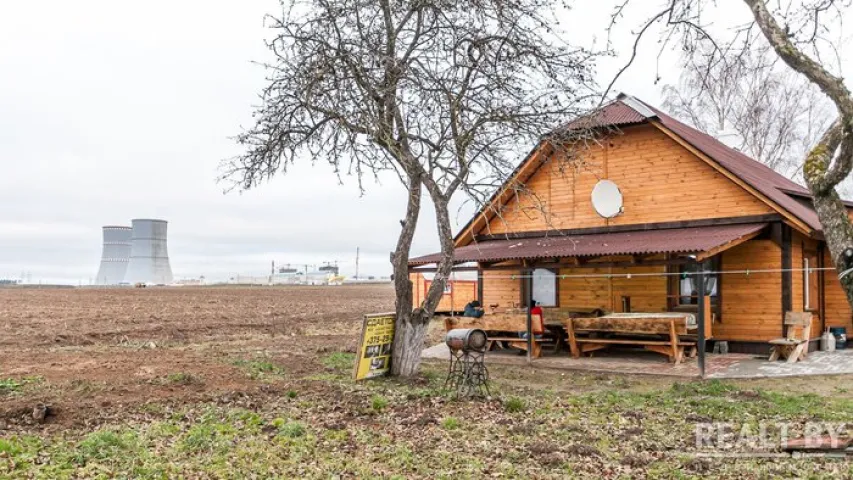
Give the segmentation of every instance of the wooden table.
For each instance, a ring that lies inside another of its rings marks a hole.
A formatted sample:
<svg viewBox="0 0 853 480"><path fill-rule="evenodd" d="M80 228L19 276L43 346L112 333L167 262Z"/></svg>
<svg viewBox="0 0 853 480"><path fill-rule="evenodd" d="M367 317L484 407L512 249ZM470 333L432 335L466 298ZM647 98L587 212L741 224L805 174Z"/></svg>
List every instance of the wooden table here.
<svg viewBox="0 0 853 480"><path fill-rule="evenodd" d="M680 363L684 355L685 347L695 347L696 342L680 340L679 336L687 335L690 330L696 330L696 316L690 313L666 312L638 313L616 313L599 317L577 318L569 318L564 321L564 327L567 333L572 356L577 358L584 353L589 353L615 345L639 345L648 350L668 356L673 363ZM604 338L596 335L611 334L618 338ZM578 333L590 334L590 337L579 337ZM666 340L658 340L653 336L663 336Z"/></svg>

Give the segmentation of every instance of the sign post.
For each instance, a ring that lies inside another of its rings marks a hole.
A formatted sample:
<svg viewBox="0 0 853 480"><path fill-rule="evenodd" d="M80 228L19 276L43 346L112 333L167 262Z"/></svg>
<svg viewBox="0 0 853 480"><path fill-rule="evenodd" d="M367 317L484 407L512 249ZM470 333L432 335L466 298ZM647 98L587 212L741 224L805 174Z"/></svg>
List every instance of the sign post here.
<svg viewBox="0 0 853 480"><path fill-rule="evenodd" d="M354 370L354 381L386 375L390 369L393 342L395 329L396 313L365 314Z"/></svg>

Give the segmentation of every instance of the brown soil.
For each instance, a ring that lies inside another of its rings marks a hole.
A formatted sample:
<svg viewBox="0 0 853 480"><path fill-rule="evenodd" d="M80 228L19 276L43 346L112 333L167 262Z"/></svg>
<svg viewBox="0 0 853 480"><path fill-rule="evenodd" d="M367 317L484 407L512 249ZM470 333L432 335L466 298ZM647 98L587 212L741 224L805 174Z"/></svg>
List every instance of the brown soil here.
<svg viewBox="0 0 853 480"><path fill-rule="evenodd" d="M32 379L28 386L12 394L0 394L0 428L28 422L26 413L39 403L50 404L53 413L44 428L97 423L112 412L150 402L178 404L189 401L205 401L236 392L259 394L286 389L287 382L326 370L321 359L334 352L354 350L364 313L393 311L393 288L389 285L370 286L249 288L216 287L123 289L0 289L0 378ZM250 376L240 362L260 360L279 366L284 373L279 382L264 382Z"/></svg>

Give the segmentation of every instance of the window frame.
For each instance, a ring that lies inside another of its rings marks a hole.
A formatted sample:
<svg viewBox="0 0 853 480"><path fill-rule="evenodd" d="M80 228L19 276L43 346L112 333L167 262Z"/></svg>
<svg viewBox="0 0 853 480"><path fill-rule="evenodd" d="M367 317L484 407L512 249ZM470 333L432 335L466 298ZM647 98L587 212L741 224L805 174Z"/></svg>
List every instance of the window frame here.
<svg viewBox="0 0 853 480"><path fill-rule="evenodd" d="M554 281L555 301L554 305L542 305L540 301L541 308L560 308L560 272L559 268L536 267L536 268L531 269L529 274L532 275L537 270L545 270L554 274ZM527 291L527 274L522 274L520 280L520 304L522 308L527 308L527 300L528 296ZM533 282L531 278L531 287Z"/></svg>
<svg viewBox="0 0 853 480"><path fill-rule="evenodd" d="M821 301L820 270L821 266L818 252L802 249L802 265L803 269L802 296L803 303L802 307L804 312L811 312L820 314L821 310ZM810 273L814 275L813 281L815 285L811 285L810 277ZM812 293L814 293L815 298L812 298Z"/></svg>
<svg viewBox="0 0 853 480"><path fill-rule="evenodd" d="M691 298L696 303L681 303L682 297L680 287L681 275L687 266L688 267L692 264L678 264L667 267L667 271L676 275L670 276L668 302L669 311L698 313L698 298ZM716 279L716 295L710 297L711 307L714 322L722 322L723 275L718 273L712 276ZM722 255L718 254L703 261L702 264L710 264L704 270L718 272L722 271Z"/></svg>

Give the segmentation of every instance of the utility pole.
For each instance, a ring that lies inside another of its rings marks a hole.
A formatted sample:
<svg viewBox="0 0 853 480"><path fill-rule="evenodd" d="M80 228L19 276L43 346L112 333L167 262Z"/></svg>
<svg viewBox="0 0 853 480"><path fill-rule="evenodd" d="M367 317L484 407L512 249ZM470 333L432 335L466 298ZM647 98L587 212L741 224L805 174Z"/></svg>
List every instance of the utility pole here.
<svg viewBox="0 0 853 480"><path fill-rule="evenodd" d="M356 263L355 272L355 279L357 280L359 277L359 263L360 251L360 247L357 247Z"/></svg>

